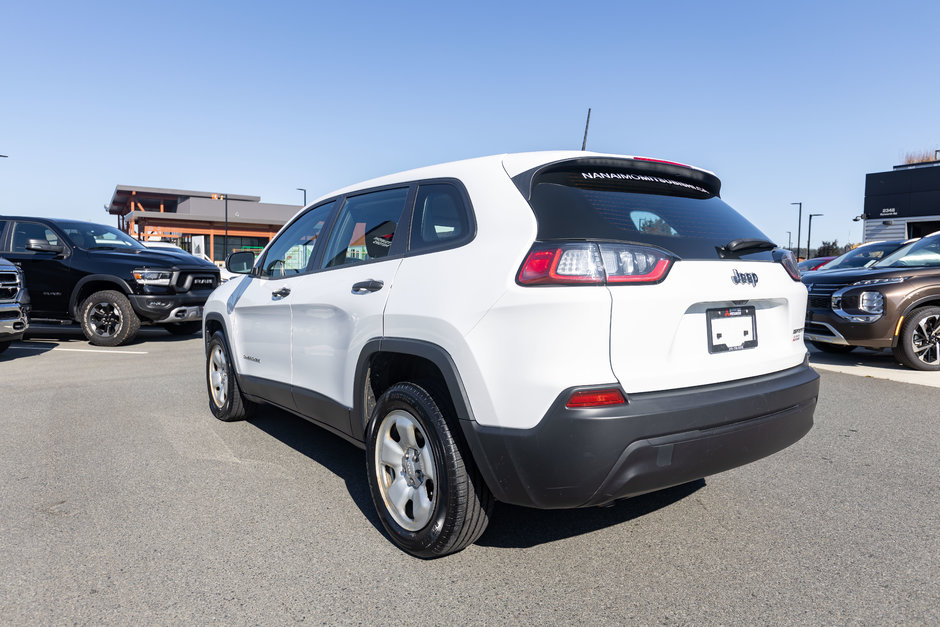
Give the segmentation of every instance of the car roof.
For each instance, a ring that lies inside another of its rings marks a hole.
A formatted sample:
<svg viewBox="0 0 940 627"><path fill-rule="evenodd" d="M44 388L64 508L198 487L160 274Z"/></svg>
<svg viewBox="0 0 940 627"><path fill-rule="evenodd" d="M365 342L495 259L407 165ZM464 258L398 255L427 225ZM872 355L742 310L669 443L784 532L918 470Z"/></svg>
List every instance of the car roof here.
<svg viewBox="0 0 940 627"><path fill-rule="evenodd" d="M537 167L571 159L585 158L638 159L650 161L660 161L651 158L617 154L570 150L563 151L544 151L517 153L507 153L442 163L408 170L371 179L350 185L320 196L310 204L315 204L329 198L365 189L410 182L423 179L446 178L460 178L487 172L491 173L502 172L511 178ZM713 172L692 166L670 162L665 162L670 163L715 176Z"/></svg>

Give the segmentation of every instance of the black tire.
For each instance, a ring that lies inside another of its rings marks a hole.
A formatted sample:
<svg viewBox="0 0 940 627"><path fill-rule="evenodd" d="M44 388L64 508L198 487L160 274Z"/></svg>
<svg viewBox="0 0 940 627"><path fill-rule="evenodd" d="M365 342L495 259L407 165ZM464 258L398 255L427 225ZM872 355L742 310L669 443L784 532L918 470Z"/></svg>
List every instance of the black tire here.
<svg viewBox="0 0 940 627"><path fill-rule="evenodd" d="M823 352L834 354L843 354L851 352L857 347L849 345L834 344L825 342L819 342L810 340L810 344L814 347Z"/></svg>
<svg viewBox="0 0 940 627"><path fill-rule="evenodd" d="M12 343L13 342L7 341L3 342L0 342L0 353L3 353Z"/></svg>
<svg viewBox="0 0 940 627"><path fill-rule="evenodd" d="M917 309L910 313L902 324L897 345L893 350L895 358L902 364L913 369L925 371L935 371L940 370L940 307L928 306Z"/></svg>
<svg viewBox="0 0 940 627"><path fill-rule="evenodd" d="M190 322L172 323L162 325L164 329L173 335L177 336L188 335L192 335L200 333L202 329L202 321L188 321Z"/></svg>
<svg viewBox="0 0 940 627"><path fill-rule="evenodd" d="M481 477L461 436L455 420L450 420L440 411L446 404L437 402L427 386L411 383L399 383L388 389L379 399L373 411L367 434L367 471L371 495L379 517L391 540L406 552L421 558L434 558L458 552L477 540L487 527L493 504L493 498ZM394 455L392 444L405 444L410 438L397 432L398 420L414 427L411 439L417 442L420 450L406 448L401 463L388 464L381 460L382 452ZM411 490L411 500L404 496L404 506L397 507L389 501L399 480L407 485L403 490ZM426 514L419 514L422 507L416 503L423 498L430 501ZM413 460L406 468L405 458Z"/></svg>
<svg viewBox="0 0 940 627"><path fill-rule="evenodd" d="M82 304L79 311L79 319L85 336L92 345L113 347L121 345L132 341L139 331L140 321L133 309L129 300L123 293L112 290L104 290L91 294Z"/></svg>
<svg viewBox="0 0 940 627"><path fill-rule="evenodd" d="M223 335L220 331L216 331L209 340L206 356L206 379L210 410L217 419L227 422L242 420L249 416L252 405L242 394L238 385L227 344Z"/></svg>

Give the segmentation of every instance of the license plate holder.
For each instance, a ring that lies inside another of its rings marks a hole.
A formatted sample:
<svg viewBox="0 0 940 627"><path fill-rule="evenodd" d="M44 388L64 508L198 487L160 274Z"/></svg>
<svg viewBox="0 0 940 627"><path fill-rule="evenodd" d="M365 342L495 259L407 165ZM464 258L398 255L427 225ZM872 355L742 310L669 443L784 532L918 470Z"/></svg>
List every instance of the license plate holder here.
<svg viewBox="0 0 940 627"><path fill-rule="evenodd" d="M755 348L758 344L755 307L751 306L720 308L706 310L708 352L714 354Z"/></svg>

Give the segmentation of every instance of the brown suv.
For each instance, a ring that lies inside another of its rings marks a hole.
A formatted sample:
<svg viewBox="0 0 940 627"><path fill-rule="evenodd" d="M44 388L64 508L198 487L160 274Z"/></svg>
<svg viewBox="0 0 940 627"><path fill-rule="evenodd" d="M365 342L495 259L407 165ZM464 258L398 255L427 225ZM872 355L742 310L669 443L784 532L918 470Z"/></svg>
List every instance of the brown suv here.
<svg viewBox="0 0 940 627"><path fill-rule="evenodd" d="M858 346L877 348L892 348L897 360L908 367L920 370L940 370L940 232L903 246L872 266L844 271L806 273L802 278L809 291L804 337L815 347L826 352L847 352Z"/></svg>

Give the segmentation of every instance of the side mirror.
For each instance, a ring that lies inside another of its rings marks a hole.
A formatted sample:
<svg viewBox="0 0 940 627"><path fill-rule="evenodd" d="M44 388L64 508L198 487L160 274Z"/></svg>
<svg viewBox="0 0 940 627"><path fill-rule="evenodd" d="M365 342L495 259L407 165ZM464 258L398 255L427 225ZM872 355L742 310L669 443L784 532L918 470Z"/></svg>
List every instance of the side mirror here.
<svg viewBox="0 0 940 627"><path fill-rule="evenodd" d="M59 244L52 244L44 239L28 239L26 243L26 249L30 251L43 252L52 252L58 254L63 253L65 249L63 245Z"/></svg>
<svg viewBox="0 0 940 627"><path fill-rule="evenodd" d="M249 274L254 264L255 256L251 251L240 251L229 254L226 260L226 269L233 273L242 274Z"/></svg>

